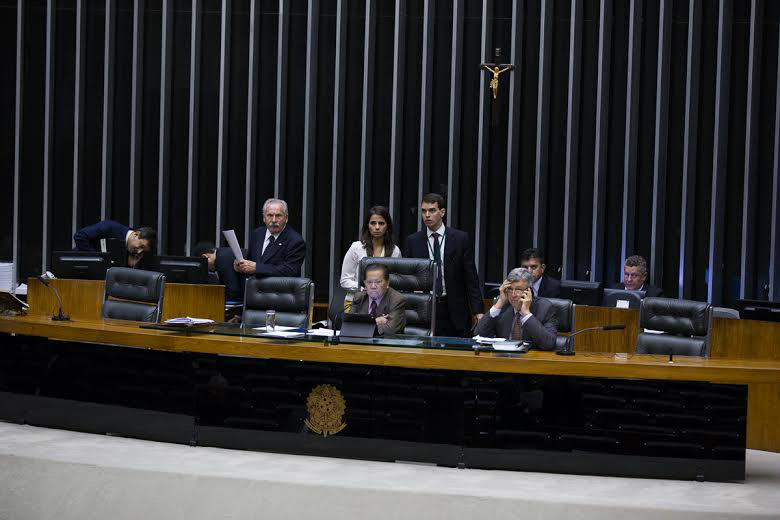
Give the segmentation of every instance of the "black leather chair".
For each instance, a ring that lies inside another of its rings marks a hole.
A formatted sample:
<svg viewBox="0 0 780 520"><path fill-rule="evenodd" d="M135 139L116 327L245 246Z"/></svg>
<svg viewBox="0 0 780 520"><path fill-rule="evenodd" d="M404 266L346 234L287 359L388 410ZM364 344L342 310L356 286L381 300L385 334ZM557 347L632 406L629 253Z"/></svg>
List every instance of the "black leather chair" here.
<svg viewBox="0 0 780 520"><path fill-rule="evenodd" d="M358 282L362 288L363 274L367 264L379 263L387 266L390 272L390 287L402 294L406 305L406 326L403 334L430 336L435 328L435 303L433 294L435 294L435 264L431 259L379 257L366 257L361 260L358 270Z"/></svg>
<svg viewBox="0 0 780 520"><path fill-rule="evenodd" d="M347 290L341 287L338 278L335 282L332 295L328 307L328 328L340 329L342 320L341 317L344 311L344 301L347 294Z"/></svg>
<svg viewBox="0 0 780 520"><path fill-rule="evenodd" d="M161 317L165 282L165 276L161 273L123 267L115 267L107 269L102 307L102 318L107 319L114 319L153 322L159 322Z"/></svg>
<svg viewBox="0 0 780 520"><path fill-rule="evenodd" d="M247 327L265 326L266 311L273 309L276 313L276 325L308 328L313 305L314 284L309 278L289 277L273 277L261 278L251 277L246 281L242 324Z"/></svg>
<svg viewBox="0 0 780 520"><path fill-rule="evenodd" d="M643 300L640 311L640 332L637 339L636 352L640 354L651 354L666 355L671 353L675 355L704 356L709 356L709 333L712 316L712 306L705 302L650 297ZM644 332L645 329L660 331L661 333Z"/></svg>
<svg viewBox="0 0 780 520"><path fill-rule="evenodd" d="M575 310L575 306L571 300L555 298L545 298L548 300L557 308L557 316L558 322L557 331L560 333L564 333L568 334L572 332L574 327ZM556 339L556 350L563 350L566 348L567 336L558 336Z"/></svg>

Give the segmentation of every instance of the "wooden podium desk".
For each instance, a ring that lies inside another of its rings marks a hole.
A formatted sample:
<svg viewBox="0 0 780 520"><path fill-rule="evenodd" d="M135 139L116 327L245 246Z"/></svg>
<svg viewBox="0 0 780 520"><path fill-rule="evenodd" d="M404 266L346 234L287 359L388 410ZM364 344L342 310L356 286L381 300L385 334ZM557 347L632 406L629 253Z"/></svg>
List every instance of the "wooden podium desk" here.
<svg viewBox="0 0 780 520"><path fill-rule="evenodd" d="M48 315L30 315L16 318L0 317L0 333L6 333L74 342L141 347L158 351L196 353L255 358L341 364L350 364L438 370L469 371L485 373L524 374L605 378L689 381L748 385L747 447L780 452L780 422L777 418L777 411L780 407L780 359L752 359L677 357L671 365L666 356L633 355L619 356L609 352L580 352L574 357L557 356L553 353L533 351L521 356L487 352L475 353L467 351L391 347L351 344L330 345L297 340L274 340L143 329L137 323L94 320L74 318L72 322L53 322Z"/></svg>
<svg viewBox="0 0 780 520"><path fill-rule="evenodd" d="M220 322L225 320L224 293L224 286L208 284L189 284L165 283L162 313L162 320L186 316L211 319ZM101 309L104 290L104 280L53 279L48 282L58 290L62 300L64 313L74 319L99 320L101 316ZM56 314L58 310L58 302L52 290L46 287L35 278L28 278L28 301L30 314Z"/></svg>

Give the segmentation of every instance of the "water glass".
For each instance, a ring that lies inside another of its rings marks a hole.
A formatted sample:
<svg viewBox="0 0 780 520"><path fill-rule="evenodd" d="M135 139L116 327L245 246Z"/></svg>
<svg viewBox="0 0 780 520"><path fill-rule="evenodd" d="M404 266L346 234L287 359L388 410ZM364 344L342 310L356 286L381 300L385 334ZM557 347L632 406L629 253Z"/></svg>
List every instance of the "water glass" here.
<svg viewBox="0 0 780 520"><path fill-rule="evenodd" d="M267 310L266 313L266 332L274 332L276 324L276 312L273 310Z"/></svg>

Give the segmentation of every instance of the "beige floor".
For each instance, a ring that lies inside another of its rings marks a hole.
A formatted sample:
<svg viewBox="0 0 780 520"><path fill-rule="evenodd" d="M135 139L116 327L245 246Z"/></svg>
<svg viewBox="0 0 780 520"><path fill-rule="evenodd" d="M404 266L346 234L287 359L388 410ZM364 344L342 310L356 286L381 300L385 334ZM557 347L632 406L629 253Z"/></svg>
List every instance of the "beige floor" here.
<svg viewBox="0 0 780 520"><path fill-rule="evenodd" d="M614 478L497 471L468 470L191 447L0 423L0 520L131 519L315 519L438 519L483 518L494 520L509 518L568 518L573 519L780 518L780 454L748 451L748 481L734 484Z"/></svg>

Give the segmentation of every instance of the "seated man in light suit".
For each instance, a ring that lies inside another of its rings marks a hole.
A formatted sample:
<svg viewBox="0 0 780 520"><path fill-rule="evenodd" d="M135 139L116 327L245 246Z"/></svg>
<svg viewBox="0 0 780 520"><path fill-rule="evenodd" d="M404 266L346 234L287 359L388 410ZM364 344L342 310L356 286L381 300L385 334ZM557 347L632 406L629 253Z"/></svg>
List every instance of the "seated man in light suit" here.
<svg viewBox="0 0 780 520"><path fill-rule="evenodd" d="M531 341L541 350L554 350L557 336L557 308L546 298L534 298L532 289L533 275L528 269L520 267L512 270L500 287L500 295L497 301L479 322L474 334L486 337L503 337L507 339Z"/></svg>
<svg viewBox="0 0 780 520"><path fill-rule="evenodd" d="M377 264L369 264L365 269L363 285L365 289L354 296L350 313L355 314L372 314L375 318L377 330L379 335L402 333L406 325L405 308L405 301L402 295L389 286L389 270L385 265Z"/></svg>

